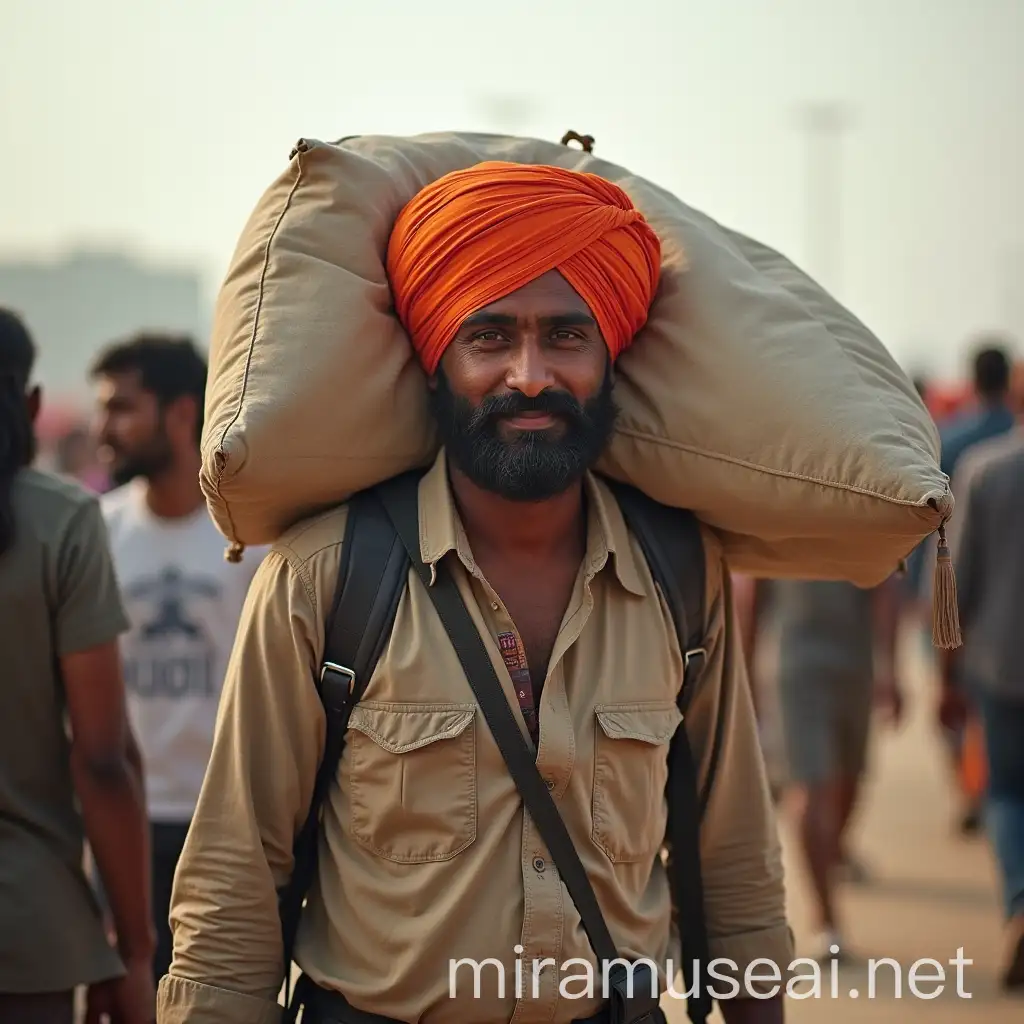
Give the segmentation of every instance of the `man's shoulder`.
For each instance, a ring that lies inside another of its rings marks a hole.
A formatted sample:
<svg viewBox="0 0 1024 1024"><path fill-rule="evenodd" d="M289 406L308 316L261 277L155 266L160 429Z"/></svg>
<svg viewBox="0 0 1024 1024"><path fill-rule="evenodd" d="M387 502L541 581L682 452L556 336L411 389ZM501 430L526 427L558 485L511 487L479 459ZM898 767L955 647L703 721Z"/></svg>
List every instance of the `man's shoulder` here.
<svg viewBox="0 0 1024 1024"><path fill-rule="evenodd" d="M109 522L122 519L130 508L133 500L134 490L132 484L125 484L114 488L99 496L99 503L105 519Z"/></svg>
<svg viewBox="0 0 1024 1024"><path fill-rule="evenodd" d="M990 440L974 448L965 456L964 471L965 483L973 490L978 490L1010 480L1024 479L1024 426L1008 434Z"/></svg>
<svg viewBox="0 0 1024 1024"><path fill-rule="evenodd" d="M26 524L28 530L47 543L62 543L69 530L77 529L76 525L99 520L99 499L97 495L69 476L29 466L15 476L12 498L18 518Z"/></svg>
<svg viewBox="0 0 1024 1024"><path fill-rule="evenodd" d="M19 472L15 481L15 488L24 502L47 508L67 510L73 514L86 507L94 507L98 501L98 496L72 477L34 467L28 467Z"/></svg>
<svg viewBox="0 0 1024 1024"><path fill-rule="evenodd" d="M313 562L339 557L343 543L350 506L346 502L299 520L285 531L264 550L277 555L290 563L293 568L301 570Z"/></svg>

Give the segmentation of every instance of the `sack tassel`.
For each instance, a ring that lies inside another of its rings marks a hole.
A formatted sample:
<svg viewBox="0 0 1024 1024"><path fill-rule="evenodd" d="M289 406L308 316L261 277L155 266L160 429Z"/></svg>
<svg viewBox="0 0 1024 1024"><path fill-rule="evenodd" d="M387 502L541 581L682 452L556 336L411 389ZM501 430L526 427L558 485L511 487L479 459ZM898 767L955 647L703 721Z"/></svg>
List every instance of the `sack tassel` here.
<svg viewBox="0 0 1024 1024"><path fill-rule="evenodd" d="M949 650L960 648L962 641L958 610L958 602L955 575L943 523L938 529L938 546L934 577L933 606L933 645L940 649Z"/></svg>

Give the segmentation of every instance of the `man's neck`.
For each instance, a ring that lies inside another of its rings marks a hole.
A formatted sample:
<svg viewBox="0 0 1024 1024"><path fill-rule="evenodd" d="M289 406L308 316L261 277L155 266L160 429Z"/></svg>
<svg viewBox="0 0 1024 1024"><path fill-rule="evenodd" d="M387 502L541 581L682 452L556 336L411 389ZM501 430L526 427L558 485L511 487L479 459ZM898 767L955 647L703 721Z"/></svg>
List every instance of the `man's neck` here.
<svg viewBox="0 0 1024 1024"><path fill-rule="evenodd" d="M532 560L563 555L570 550L582 556L585 545L585 525L582 483L577 483L561 494L539 502L518 502L507 499L479 487L454 465L449 465L449 478L460 517L472 550L477 558L492 553Z"/></svg>
<svg viewBox="0 0 1024 1024"><path fill-rule="evenodd" d="M180 458L161 474L147 480L145 491L146 505L155 516L166 519L182 519L193 514L206 502L198 480L202 461L196 452L194 456Z"/></svg>

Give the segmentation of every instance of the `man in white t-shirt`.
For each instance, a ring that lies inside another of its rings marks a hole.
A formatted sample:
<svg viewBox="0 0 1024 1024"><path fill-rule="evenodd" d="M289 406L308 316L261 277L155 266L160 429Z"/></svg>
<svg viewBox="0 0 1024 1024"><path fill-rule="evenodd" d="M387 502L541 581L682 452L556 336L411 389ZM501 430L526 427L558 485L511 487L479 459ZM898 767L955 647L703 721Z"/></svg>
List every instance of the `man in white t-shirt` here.
<svg viewBox="0 0 1024 1024"><path fill-rule="evenodd" d="M168 913L174 873L197 800L210 753L221 687L249 582L266 549L251 550L240 565L224 560L226 542L210 518L199 482L202 419L207 366L201 352L187 339L145 333L102 351L91 370L97 386L99 440L115 489L101 498L117 573L131 627L121 642L130 713L144 760L148 813L151 824L153 905L158 944L154 965L157 981L169 968L172 952Z"/></svg>

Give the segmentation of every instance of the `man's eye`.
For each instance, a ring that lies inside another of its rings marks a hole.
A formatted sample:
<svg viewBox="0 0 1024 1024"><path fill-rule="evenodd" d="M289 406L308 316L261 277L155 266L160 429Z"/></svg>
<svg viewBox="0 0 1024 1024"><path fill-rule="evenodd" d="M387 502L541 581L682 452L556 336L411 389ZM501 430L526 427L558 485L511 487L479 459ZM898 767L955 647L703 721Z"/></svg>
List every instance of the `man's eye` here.
<svg viewBox="0 0 1024 1024"><path fill-rule="evenodd" d="M501 341L502 337L500 333L494 330L488 330L477 333L474 337L475 341L492 342Z"/></svg>

